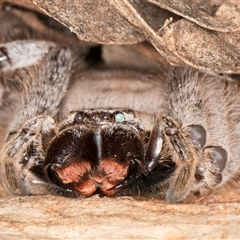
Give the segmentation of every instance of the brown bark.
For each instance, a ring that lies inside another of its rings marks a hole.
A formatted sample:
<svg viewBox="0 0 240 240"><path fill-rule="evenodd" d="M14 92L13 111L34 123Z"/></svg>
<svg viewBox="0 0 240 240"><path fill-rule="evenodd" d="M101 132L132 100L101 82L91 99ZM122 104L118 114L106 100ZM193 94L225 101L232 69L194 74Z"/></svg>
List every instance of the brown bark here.
<svg viewBox="0 0 240 240"><path fill-rule="evenodd" d="M0 219L1 239L91 239L238 239L240 235L239 229L240 219L240 191L234 191L225 190L201 200L194 198L185 203L175 204L170 204L164 201L156 200L136 200L129 198L101 198L95 197L87 199L71 199L53 196L37 197L17 197L15 196L0 198Z"/></svg>
<svg viewBox="0 0 240 240"><path fill-rule="evenodd" d="M126 0L122 1L109 0L99 1L70 1L56 0L52 1L34 0L34 3L42 10L62 23L77 35L79 39L87 41L108 44L129 44L147 40L152 43L161 55L174 65L181 65L186 64L201 69L223 73L240 73L239 54L239 47L240 13L239 15L240 4L235 1L207 1L203 0L195 1L156 0L146 1L131 1ZM179 17L185 18L179 21Z"/></svg>

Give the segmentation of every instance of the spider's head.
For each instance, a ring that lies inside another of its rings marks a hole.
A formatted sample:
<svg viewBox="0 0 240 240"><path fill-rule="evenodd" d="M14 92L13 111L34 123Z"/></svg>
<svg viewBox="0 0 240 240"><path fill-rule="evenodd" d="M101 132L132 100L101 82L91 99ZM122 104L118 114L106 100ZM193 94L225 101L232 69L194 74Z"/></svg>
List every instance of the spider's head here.
<svg viewBox="0 0 240 240"><path fill-rule="evenodd" d="M60 126L59 133L52 141L47 151L44 170L47 178L55 184L63 188L75 191L82 196L89 196L97 192L110 196L114 195L118 190L126 187L137 181L143 173L144 151L145 137L144 136L145 132L141 130L134 117L134 112L127 110L123 111L105 110L88 110L80 112L74 113Z"/></svg>

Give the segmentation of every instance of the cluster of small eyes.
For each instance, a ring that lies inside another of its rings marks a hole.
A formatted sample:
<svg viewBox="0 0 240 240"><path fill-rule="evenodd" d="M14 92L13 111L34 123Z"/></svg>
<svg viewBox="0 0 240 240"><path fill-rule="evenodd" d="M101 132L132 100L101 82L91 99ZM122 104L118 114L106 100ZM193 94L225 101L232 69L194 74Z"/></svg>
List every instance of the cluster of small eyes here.
<svg viewBox="0 0 240 240"><path fill-rule="evenodd" d="M111 113L103 111L99 112L93 112L89 113L83 112L79 112L75 115L74 120L75 123L82 123L85 121L96 122L109 121L107 122L114 121L120 123L124 121L125 119L124 113L118 111L116 112Z"/></svg>

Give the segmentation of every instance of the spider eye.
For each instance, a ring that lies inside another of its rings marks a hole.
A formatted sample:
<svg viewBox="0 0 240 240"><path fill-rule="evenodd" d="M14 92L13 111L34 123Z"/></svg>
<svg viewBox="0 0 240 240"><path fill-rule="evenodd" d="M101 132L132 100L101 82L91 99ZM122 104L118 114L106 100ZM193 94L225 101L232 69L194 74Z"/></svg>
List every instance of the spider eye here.
<svg viewBox="0 0 240 240"><path fill-rule="evenodd" d="M118 112L116 113L115 114L115 121L119 123L122 123L125 119L125 117L123 113L122 112Z"/></svg>
<svg viewBox="0 0 240 240"><path fill-rule="evenodd" d="M101 119L106 120L110 120L111 118L111 114L107 112L101 112Z"/></svg>
<svg viewBox="0 0 240 240"><path fill-rule="evenodd" d="M84 113L80 112L76 114L74 118L74 122L77 123L82 123L85 117Z"/></svg>
<svg viewBox="0 0 240 240"><path fill-rule="evenodd" d="M91 121L96 121L97 118L98 120L98 114L95 112L93 112L89 114L88 119Z"/></svg>

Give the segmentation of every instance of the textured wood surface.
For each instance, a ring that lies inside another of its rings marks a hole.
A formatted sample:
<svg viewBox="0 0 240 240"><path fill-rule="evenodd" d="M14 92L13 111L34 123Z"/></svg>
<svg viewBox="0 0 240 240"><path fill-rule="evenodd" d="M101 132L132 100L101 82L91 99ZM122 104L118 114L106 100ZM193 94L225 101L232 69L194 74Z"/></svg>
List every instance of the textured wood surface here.
<svg viewBox="0 0 240 240"><path fill-rule="evenodd" d="M71 199L60 197L51 196L23 197L16 196L0 197L0 237L2 240L9 239L240 239L240 190L234 190L226 189L202 199L196 197L185 201L184 203L172 204L162 200L136 200L129 198L102 198L94 197L87 199Z"/></svg>

